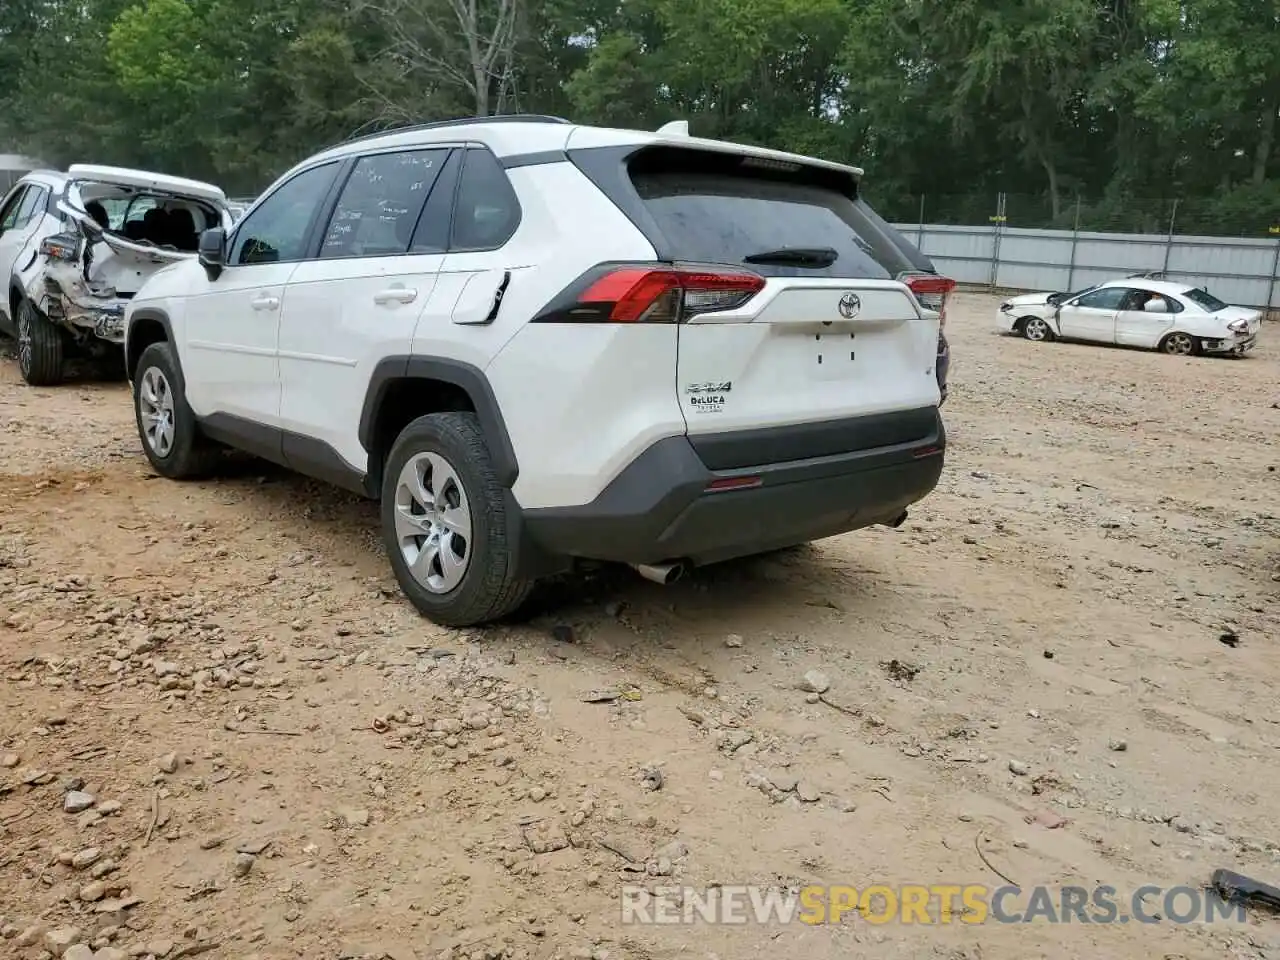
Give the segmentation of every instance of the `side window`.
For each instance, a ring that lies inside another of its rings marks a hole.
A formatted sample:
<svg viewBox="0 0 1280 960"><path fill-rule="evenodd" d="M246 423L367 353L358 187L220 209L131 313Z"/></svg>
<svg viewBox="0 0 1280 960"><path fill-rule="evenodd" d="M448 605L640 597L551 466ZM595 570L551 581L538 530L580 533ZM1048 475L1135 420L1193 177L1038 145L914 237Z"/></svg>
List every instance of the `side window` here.
<svg viewBox="0 0 1280 960"><path fill-rule="evenodd" d="M1171 314L1175 314L1183 311L1183 307L1181 303L1172 297L1162 296L1161 299L1163 299L1165 303L1167 312Z"/></svg>
<svg viewBox="0 0 1280 960"><path fill-rule="evenodd" d="M453 150L446 161L428 198L415 230L410 249L412 254L444 254L448 248L453 203L458 183L458 173L465 150Z"/></svg>
<svg viewBox="0 0 1280 960"><path fill-rule="evenodd" d="M10 197L8 201L0 212L0 232L12 229L16 224L20 208L26 195L30 191L24 186L19 186Z"/></svg>
<svg viewBox="0 0 1280 960"><path fill-rule="evenodd" d="M1096 290L1089 293L1077 300L1074 306L1085 308L1103 310L1119 310L1127 300L1131 292L1129 288L1117 287L1108 287Z"/></svg>
<svg viewBox="0 0 1280 960"><path fill-rule="evenodd" d="M408 254L416 226L448 153L447 148L382 154L363 157L356 164L342 190L319 252L320 259Z"/></svg>
<svg viewBox="0 0 1280 960"><path fill-rule="evenodd" d="M44 201L47 196L47 191L42 187L34 186L29 187L21 205L17 212L15 227L20 228L27 226L37 215L43 212Z"/></svg>
<svg viewBox="0 0 1280 960"><path fill-rule="evenodd" d="M487 149L471 148L466 151L453 216L450 251L487 250L499 248L513 235L520 220L521 212L517 198L505 172L495 157Z"/></svg>
<svg viewBox="0 0 1280 960"><path fill-rule="evenodd" d="M238 225L229 259L231 265L240 265L295 261L303 258L312 220L333 182L338 166L336 161L303 171L283 184Z"/></svg>

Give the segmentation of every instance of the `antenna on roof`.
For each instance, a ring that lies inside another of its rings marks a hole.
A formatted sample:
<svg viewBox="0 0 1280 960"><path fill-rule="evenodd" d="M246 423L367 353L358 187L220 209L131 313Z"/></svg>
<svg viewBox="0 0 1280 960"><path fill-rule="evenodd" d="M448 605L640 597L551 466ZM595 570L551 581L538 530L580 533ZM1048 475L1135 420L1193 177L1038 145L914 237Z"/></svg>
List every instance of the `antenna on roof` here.
<svg viewBox="0 0 1280 960"><path fill-rule="evenodd" d="M689 125L688 121L673 121L662 126L657 132L661 134L666 134L680 136L689 136Z"/></svg>

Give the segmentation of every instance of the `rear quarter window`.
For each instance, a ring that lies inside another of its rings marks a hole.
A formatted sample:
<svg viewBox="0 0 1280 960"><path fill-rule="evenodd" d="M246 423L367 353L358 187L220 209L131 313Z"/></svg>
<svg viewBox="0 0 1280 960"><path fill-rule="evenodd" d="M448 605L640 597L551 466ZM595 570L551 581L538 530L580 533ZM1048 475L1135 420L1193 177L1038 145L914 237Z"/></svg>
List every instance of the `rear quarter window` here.
<svg viewBox="0 0 1280 960"><path fill-rule="evenodd" d="M828 248L838 255L828 267L752 263L751 269L768 276L824 276L888 280L913 267L901 251L860 208L855 188L846 193L808 171L765 171L742 165L742 157L730 154L723 159L696 156L697 151L671 151L656 162L649 160L631 164L631 180L641 202L662 232L665 249L677 260L740 265L750 255L785 248Z"/></svg>

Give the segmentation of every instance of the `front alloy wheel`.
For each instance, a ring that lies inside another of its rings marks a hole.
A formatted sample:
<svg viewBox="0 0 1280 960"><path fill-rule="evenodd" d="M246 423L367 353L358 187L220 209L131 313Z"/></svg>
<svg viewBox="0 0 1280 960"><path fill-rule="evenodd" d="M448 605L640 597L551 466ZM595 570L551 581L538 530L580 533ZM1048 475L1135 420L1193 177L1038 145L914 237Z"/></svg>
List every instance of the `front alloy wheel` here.
<svg viewBox="0 0 1280 960"><path fill-rule="evenodd" d="M220 458L219 448L205 437L183 394L183 382L175 352L171 344L163 341L147 346L138 361L133 386L135 417L141 445L148 460L157 473L171 479L192 479L206 476L214 471Z"/></svg>
<svg viewBox="0 0 1280 960"><path fill-rule="evenodd" d="M446 458L435 452L422 452L410 458L400 472L395 493L395 531L401 555L415 581L432 594L446 594L458 587L466 573L471 559L472 519L469 499L456 471Z"/></svg>
<svg viewBox="0 0 1280 960"><path fill-rule="evenodd" d="M1023 327L1023 335L1027 340L1035 342L1041 342L1046 341L1052 337L1052 331L1045 320L1035 317L1031 317L1026 320Z"/></svg>
<svg viewBox="0 0 1280 960"><path fill-rule="evenodd" d="M172 450L175 436L175 403L172 389L164 373L156 367L148 367L142 375L139 390L138 410L144 439L151 451L156 457L166 458Z"/></svg>

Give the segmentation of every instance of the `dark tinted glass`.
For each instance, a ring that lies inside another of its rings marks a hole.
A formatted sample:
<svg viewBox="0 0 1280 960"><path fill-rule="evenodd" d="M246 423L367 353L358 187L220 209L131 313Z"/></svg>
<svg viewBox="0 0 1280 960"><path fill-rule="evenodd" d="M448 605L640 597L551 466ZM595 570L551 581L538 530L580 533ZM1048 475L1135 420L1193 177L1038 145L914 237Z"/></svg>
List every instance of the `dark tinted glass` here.
<svg viewBox="0 0 1280 960"><path fill-rule="evenodd" d="M752 176L745 167L737 173L671 169L633 174L634 186L678 259L723 264L742 264L747 257L771 251L827 249L836 253L834 261L825 266L752 263L752 269L769 276L819 276L890 279L913 266L900 249L867 218L853 198L827 186L763 176Z"/></svg>
<svg viewBox="0 0 1280 960"><path fill-rule="evenodd" d="M453 218L450 249L461 251L494 249L501 246L512 236L520 221L520 210L517 198L502 166L487 149L468 149L465 155Z"/></svg>
<svg viewBox="0 0 1280 960"><path fill-rule="evenodd" d="M315 214L328 193L337 169L337 162L312 168L297 175L282 185L243 220L236 233L229 263L240 265L300 260L306 255L306 243Z"/></svg>
<svg viewBox="0 0 1280 960"><path fill-rule="evenodd" d="M1127 299L1132 291L1128 288L1120 287L1106 287L1094 291L1079 299L1074 305L1086 308L1108 310L1118 310Z"/></svg>
<svg viewBox="0 0 1280 960"><path fill-rule="evenodd" d="M406 254L422 211L448 153L447 148L380 154L361 158L356 164L341 193L320 249L319 258L361 257Z"/></svg>

